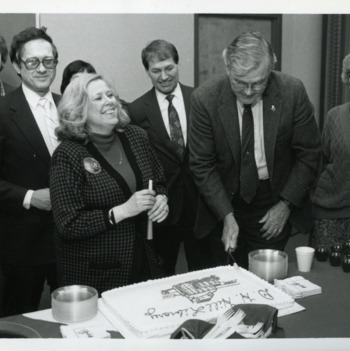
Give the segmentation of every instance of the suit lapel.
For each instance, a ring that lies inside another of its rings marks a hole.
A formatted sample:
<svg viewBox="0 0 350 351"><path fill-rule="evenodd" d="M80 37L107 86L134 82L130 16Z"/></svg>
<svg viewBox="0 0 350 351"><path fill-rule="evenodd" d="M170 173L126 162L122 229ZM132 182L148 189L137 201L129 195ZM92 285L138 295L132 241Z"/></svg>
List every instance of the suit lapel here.
<svg viewBox="0 0 350 351"><path fill-rule="evenodd" d="M176 162L180 162L179 158L177 155L176 150L173 144L165 127L156 95L154 87L149 93L144 103L144 108L145 114L151 125L153 130L157 136L158 139L161 140L166 147L161 150L166 153L166 154Z"/></svg>
<svg viewBox="0 0 350 351"><path fill-rule="evenodd" d="M37 124L27 101L25 98L22 88L21 87L14 92L14 93L10 108L13 112L12 117L16 124L35 151L38 156L42 159L45 164L49 165L50 161L50 155L42 135Z"/></svg>
<svg viewBox="0 0 350 351"><path fill-rule="evenodd" d="M169 136L165 127L159 106L155 92L155 91L154 87L149 93L144 103L145 107L145 113L147 118L152 125L152 127L156 133L159 138L163 140L170 140Z"/></svg>
<svg viewBox="0 0 350 351"><path fill-rule="evenodd" d="M186 87L184 87L180 82L180 85L183 97L186 115L187 129L186 138L187 142L185 150L184 160L186 160L186 163L189 156L189 151L188 142L189 138L190 122L190 117L191 101L191 97L193 90L193 89Z"/></svg>
<svg viewBox="0 0 350 351"><path fill-rule="evenodd" d="M61 98L61 96L56 94L52 93L52 96L56 106L56 108Z"/></svg>
<svg viewBox="0 0 350 351"><path fill-rule="evenodd" d="M263 97L263 114L264 136L264 141L266 161L270 179L271 179L273 175L274 155L278 130L280 124L280 120L282 115L282 109L283 101L279 96L279 92L273 78L272 78L267 89L266 90Z"/></svg>
<svg viewBox="0 0 350 351"><path fill-rule="evenodd" d="M240 159L241 147L239 127L238 112L237 110L236 99L233 93L228 79L226 79L223 88L222 92L220 97L221 105L218 109L219 115L222 122L227 139L234 159L236 164L240 166Z"/></svg>
<svg viewBox="0 0 350 351"><path fill-rule="evenodd" d="M186 91L182 84L180 84L181 89L183 97L185 109L186 114L187 128L187 141L189 136L189 134L188 136L190 123L189 117L190 115L191 102L191 98L192 90L189 94L188 91L188 87ZM185 148L188 149L188 148L189 147Z"/></svg>

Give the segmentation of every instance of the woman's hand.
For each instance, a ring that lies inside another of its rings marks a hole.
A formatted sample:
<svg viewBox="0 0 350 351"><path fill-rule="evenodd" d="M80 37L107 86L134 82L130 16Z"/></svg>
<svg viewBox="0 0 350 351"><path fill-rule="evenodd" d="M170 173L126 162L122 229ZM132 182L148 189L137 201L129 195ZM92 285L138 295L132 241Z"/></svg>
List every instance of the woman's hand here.
<svg viewBox="0 0 350 351"><path fill-rule="evenodd" d="M133 217L144 211L149 210L153 208L156 202L155 191L146 189L139 191L134 193L124 204L117 206L113 207L113 212L115 219L116 223L117 223L124 219L128 218Z"/></svg>
<svg viewBox="0 0 350 351"><path fill-rule="evenodd" d="M167 204L167 197L163 195L157 195L156 197L156 201L153 207L148 213L149 218L154 222L156 222L155 221L159 223L165 220L168 215L169 211L169 208Z"/></svg>

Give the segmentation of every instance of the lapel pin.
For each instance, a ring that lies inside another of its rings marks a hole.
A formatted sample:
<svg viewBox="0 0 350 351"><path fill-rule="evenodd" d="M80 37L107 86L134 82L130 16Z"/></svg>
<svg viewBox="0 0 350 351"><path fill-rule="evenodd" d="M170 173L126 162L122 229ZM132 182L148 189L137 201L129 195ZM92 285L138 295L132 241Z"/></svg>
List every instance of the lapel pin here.
<svg viewBox="0 0 350 351"><path fill-rule="evenodd" d="M93 174L97 174L101 172L101 167L98 161L93 158L89 157L87 157L83 159L83 162L85 170Z"/></svg>
<svg viewBox="0 0 350 351"><path fill-rule="evenodd" d="M273 111L273 113L276 109L274 105L271 106L271 111Z"/></svg>

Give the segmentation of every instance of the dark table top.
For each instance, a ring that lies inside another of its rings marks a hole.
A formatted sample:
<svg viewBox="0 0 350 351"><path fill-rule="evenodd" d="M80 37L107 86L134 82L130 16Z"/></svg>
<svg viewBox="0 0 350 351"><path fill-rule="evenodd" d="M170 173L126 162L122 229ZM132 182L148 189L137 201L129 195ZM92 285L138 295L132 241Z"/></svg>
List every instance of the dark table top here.
<svg viewBox="0 0 350 351"><path fill-rule="evenodd" d="M307 309L307 310L278 318L278 325L284 329L286 338L350 338L350 273L344 273L341 267L333 267L328 262L319 262L314 259L312 270L307 273L302 273L298 271L296 262L289 262L288 276L293 276L300 275L314 283L322 287L322 294L310 296L295 301ZM44 338L61 338L59 327L62 324L32 319L21 315L17 315L0 319L0 323L5 322L17 323L26 326L35 330ZM117 332L112 332L112 338L121 338L121 335Z"/></svg>
<svg viewBox="0 0 350 351"><path fill-rule="evenodd" d="M278 319L279 326L283 327L287 338L346 337L350 337L350 273L344 273L341 266L335 267L331 266L329 261L321 262L314 260L312 270L306 273L299 272L297 268L296 262L289 263L288 276L294 276L299 275L322 287L322 294L296 299L296 302L306 308L306 310L290 315L285 316Z"/></svg>

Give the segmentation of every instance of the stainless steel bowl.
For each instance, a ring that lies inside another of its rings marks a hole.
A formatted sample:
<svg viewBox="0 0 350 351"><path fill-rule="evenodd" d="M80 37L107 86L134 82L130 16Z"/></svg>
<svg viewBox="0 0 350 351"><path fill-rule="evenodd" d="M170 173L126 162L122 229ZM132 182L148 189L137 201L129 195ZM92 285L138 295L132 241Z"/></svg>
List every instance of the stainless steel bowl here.
<svg viewBox="0 0 350 351"><path fill-rule="evenodd" d="M283 279L287 277L288 269L288 255L284 252L276 250L268 249L264 249L262 250L257 250L250 252L248 256L249 260L249 271L255 274L261 278L268 281L268 282L273 283L274 279Z"/></svg>
<svg viewBox="0 0 350 351"><path fill-rule="evenodd" d="M98 309L97 305L98 295L97 291L93 287L82 285L71 285L56 289L52 292L51 297L52 313L54 318L58 321L64 323L70 323L81 322L93 318L96 314Z"/></svg>

